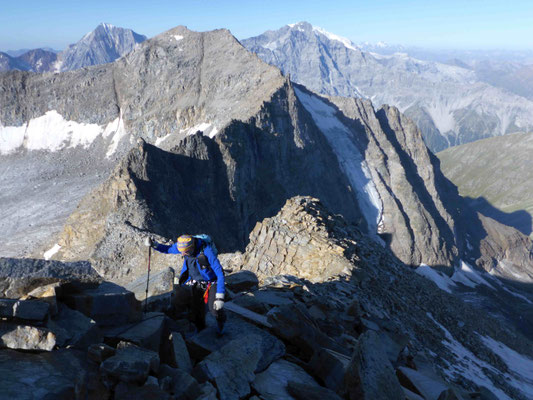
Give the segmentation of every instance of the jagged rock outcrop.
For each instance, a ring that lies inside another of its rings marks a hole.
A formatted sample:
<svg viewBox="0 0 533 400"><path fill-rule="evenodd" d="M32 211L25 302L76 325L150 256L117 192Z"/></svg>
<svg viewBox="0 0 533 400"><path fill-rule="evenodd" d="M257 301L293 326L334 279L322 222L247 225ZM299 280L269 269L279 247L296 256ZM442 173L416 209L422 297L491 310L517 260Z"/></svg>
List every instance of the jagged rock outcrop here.
<svg viewBox="0 0 533 400"><path fill-rule="evenodd" d="M526 399L532 388L526 373L533 364L532 344L511 326L502 324L488 315L478 319L479 310L436 287L433 283L415 273L372 237L330 211L316 199L300 196L289 200L281 213L258 224L274 233L272 237L293 238L284 244L275 240L251 240L244 254L225 255L243 270L234 273L248 276L256 271L258 275L253 285L240 285L241 292L228 291L226 306L228 317L223 337L216 338L215 319L207 318L207 328L199 332L191 329L187 307L169 308L171 303L157 303L161 312L148 313L133 322L115 320L116 326L108 327L105 320L97 324L101 334L75 311L64 312L69 296L58 297L60 312L44 328L13 321L12 335L28 326L35 330L58 332L55 347L44 354L21 353L11 350L0 350L0 375L9 379L3 387L10 397L38 393L42 398L56 396L98 398L146 398L149 394L158 398L181 397L189 399L240 399L249 397L252 390L265 398L303 399L378 398L403 399L406 393L413 398L430 393L435 399L445 395L468 399L481 390L503 399ZM273 264L252 262L258 254L271 255L270 249L292 252L291 242L302 244L302 252ZM113 297L117 292L104 283L99 290ZM234 307L238 299L252 296L256 302L241 302L241 307ZM343 268L322 269L326 262L339 265ZM74 306L87 313L87 301ZM27 372L38 379L28 380Z"/></svg>

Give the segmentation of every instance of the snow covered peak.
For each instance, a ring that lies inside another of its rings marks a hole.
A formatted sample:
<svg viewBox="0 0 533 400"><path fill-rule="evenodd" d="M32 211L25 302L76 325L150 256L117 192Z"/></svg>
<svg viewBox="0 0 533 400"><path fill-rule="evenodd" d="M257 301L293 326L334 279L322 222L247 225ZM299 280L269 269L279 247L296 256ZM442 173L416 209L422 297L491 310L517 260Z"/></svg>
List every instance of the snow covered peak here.
<svg viewBox="0 0 533 400"><path fill-rule="evenodd" d="M342 43L346 47L353 50L358 50L352 41L344 37L339 36L329 32L322 28L314 26L307 22L303 21L298 23L288 24L288 26L291 30L295 30L297 31L313 33L325 36L328 40L336 41Z"/></svg>
<svg viewBox="0 0 533 400"><path fill-rule="evenodd" d="M321 34L327 37L329 40L341 42L344 46L350 49L354 50L358 50L352 41L344 37L333 34L327 31L322 28L313 26L313 31Z"/></svg>

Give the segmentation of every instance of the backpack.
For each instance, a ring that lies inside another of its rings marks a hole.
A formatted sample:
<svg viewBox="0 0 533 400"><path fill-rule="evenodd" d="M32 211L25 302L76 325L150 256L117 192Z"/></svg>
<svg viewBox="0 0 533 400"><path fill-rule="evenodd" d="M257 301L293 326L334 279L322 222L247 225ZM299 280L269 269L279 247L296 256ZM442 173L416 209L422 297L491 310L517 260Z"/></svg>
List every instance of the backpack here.
<svg viewBox="0 0 533 400"><path fill-rule="evenodd" d="M210 246L212 249L215 256L219 255L218 254L218 251L210 235L206 234L199 234L197 235L193 235L194 238L202 240L205 244Z"/></svg>

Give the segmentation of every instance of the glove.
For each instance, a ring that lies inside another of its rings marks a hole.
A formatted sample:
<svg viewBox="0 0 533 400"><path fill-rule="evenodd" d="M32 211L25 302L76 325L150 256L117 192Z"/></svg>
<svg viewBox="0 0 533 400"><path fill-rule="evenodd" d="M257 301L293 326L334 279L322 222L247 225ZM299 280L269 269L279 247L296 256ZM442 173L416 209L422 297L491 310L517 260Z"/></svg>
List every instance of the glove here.
<svg viewBox="0 0 533 400"><path fill-rule="evenodd" d="M151 237L147 236L148 237L145 237L144 241L144 245L147 247L154 247L154 243Z"/></svg>
<svg viewBox="0 0 533 400"><path fill-rule="evenodd" d="M213 304L213 307L215 311L217 311L221 310L224 306L224 293L216 293L216 299Z"/></svg>

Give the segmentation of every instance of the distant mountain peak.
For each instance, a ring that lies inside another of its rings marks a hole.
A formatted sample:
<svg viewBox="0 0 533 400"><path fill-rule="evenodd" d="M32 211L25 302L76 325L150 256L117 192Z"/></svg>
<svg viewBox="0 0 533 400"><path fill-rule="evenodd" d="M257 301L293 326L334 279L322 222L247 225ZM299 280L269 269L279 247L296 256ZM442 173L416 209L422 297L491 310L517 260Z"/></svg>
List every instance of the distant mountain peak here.
<svg viewBox="0 0 533 400"><path fill-rule="evenodd" d="M349 39L332 33L320 27L314 26L308 22L302 21L302 22L291 24L287 24L291 30L295 30L303 32L307 32L311 33L312 32L320 34L326 37L330 40L340 42L346 47L353 50L358 50L355 44Z"/></svg>

